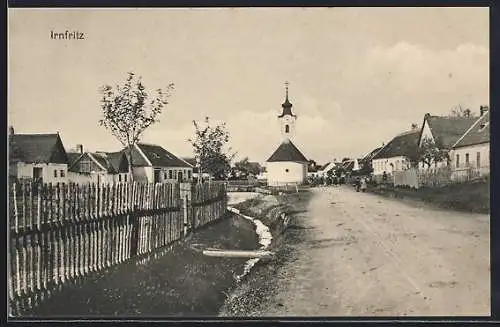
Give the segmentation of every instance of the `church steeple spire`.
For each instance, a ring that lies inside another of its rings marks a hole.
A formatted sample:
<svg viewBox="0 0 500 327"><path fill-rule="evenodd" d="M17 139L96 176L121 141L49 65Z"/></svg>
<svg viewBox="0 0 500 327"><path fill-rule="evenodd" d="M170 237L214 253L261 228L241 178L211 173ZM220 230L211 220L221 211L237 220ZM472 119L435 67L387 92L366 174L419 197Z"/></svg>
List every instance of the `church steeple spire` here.
<svg viewBox="0 0 500 327"><path fill-rule="evenodd" d="M291 112L292 105L289 100L289 94L288 89L289 83L287 80L285 83L286 94L286 98L285 101L282 105L283 110L281 114L281 115L278 116L278 118L281 118L286 115L289 115L293 117L297 117Z"/></svg>

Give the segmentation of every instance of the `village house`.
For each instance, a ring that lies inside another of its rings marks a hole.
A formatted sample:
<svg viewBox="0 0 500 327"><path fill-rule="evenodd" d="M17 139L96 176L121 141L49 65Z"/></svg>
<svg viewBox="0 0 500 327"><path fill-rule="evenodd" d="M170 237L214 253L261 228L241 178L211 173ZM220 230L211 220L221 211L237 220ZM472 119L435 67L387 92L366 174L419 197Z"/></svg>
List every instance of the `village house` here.
<svg viewBox="0 0 500 327"><path fill-rule="evenodd" d="M79 183L85 183L94 182L99 184L118 183L127 182L129 179L129 170L127 156L122 152L83 152L83 145L78 145L79 152L68 152L70 162L68 170L68 178L70 182Z"/></svg>
<svg viewBox="0 0 500 327"><path fill-rule="evenodd" d="M411 167L411 160L416 157L418 143L420 132L417 128L412 128L412 130L402 133L398 135L380 149L372 158L373 174L375 176L380 176L385 172L390 175L395 171L405 170Z"/></svg>
<svg viewBox="0 0 500 327"><path fill-rule="evenodd" d="M370 174L373 173L373 167L372 163L373 157L383 148L381 147L377 147L367 154L362 158L358 161L361 167L361 171L366 174Z"/></svg>
<svg viewBox="0 0 500 327"><path fill-rule="evenodd" d="M285 101L282 105L282 112L278 117L281 123L281 133L283 141L270 157L267 161L267 177L268 185L272 186L297 185L302 184L306 181L307 176L308 160L292 142L290 138L294 135L297 116L292 113L292 105L288 97L288 84L286 84L286 97Z"/></svg>
<svg viewBox="0 0 500 327"><path fill-rule="evenodd" d="M488 107L481 107L481 115L474 123L452 146L451 158L453 158L452 169L452 179L458 179L474 173L478 175L486 175L490 173L490 128L489 124L490 120L490 113Z"/></svg>
<svg viewBox="0 0 500 327"><path fill-rule="evenodd" d="M68 157L59 134L14 134L14 127L10 127L9 140L9 176L11 180L32 180L42 183L62 183L67 182L68 162Z"/></svg>
<svg viewBox="0 0 500 327"><path fill-rule="evenodd" d="M330 162L329 162L321 166L318 170L317 176L319 177L323 177L324 178L328 176L329 172L331 172L331 174L334 174L336 169L339 167L340 163L339 163L335 160Z"/></svg>
<svg viewBox="0 0 500 327"><path fill-rule="evenodd" d="M177 157L162 147L157 145L142 143L137 143L132 147L131 158L133 177L134 181L154 183L181 182L188 182L192 181L193 175L193 166L184 160ZM130 149L127 147L121 151L126 155Z"/></svg>
<svg viewBox="0 0 500 327"><path fill-rule="evenodd" d="M196 179L197 181L199 174L199 170L197 166L197 163L195 158L182 158L182 160L188 163L192 168L192 179ZM209 174L205 172L205 173L202 174L204 180L208 180L210 178L210 174Z"/></svg>
<svg viewBox="0 0 500 327"><path fill-rule="evenodd" d="M454 143L471 127L475 120L474 118L464 117L451 117L433 116L427 113L424 117L418 142L419 149L420 147L421 149L426 139L433 143L439 150L444 150L449 154ZM420 160L418 167L420 169L438 168L448 166L450 161L444 159L438 162L433 161L426 163Z"/></svg>

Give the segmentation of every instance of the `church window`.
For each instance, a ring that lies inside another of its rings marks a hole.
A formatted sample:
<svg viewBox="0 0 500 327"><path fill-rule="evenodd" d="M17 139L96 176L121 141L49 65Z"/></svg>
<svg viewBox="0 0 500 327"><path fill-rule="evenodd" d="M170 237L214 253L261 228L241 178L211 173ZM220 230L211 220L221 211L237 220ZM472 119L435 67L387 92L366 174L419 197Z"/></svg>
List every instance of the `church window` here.
<svg viewBox="0 0 500 327"><path fill-rule="evenodd" d="M285 169L285 172L289 172L289 169Z"/></svg>
<svg viewBox="0 0 500 327"><path fill-rule="evenodd" d="M289 133L289 125L287 125L289 124L285 125L285 133Z"/></svg>

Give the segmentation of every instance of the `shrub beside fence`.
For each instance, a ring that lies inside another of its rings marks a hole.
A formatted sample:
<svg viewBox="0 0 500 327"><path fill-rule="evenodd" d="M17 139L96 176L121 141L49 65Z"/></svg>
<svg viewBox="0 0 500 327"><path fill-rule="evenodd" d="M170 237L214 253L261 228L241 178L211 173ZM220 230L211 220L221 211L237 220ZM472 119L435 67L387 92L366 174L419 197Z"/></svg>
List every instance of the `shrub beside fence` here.
<svg viewBox="0 0 500 327"><path fill-rule="evenodd" d="M94 184L81 185L71 184L24 184L13 184L10 191L9 216L9 294L11 314L16 316L48 297L65 283L125 261L133 257L150 253L180 239L189 232L225 215L227 204L225 184L217 183L184 186L185 197L181 197L181 184L155 184L131 183L100 185Z"/></svg>

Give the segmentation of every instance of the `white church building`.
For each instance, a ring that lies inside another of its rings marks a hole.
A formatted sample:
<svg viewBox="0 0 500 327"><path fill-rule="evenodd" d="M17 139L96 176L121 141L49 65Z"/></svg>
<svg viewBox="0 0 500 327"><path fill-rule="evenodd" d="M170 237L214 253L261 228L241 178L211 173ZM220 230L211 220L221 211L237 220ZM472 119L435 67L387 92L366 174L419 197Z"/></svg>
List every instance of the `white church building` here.
<svg viewBox="0 0 500 327"><path fill-rule="evenodd" d="M307 171L308 161L298 148L292 143L291 139L295 132L297 116L292 113L292 105L289 100L288 95L288 83L286 83L286 97L285 101L282 105L282 112L278 117L281 127L282 142L267 161L267 178L269 186L299 185L305 183L307 176Z"/></svg>

